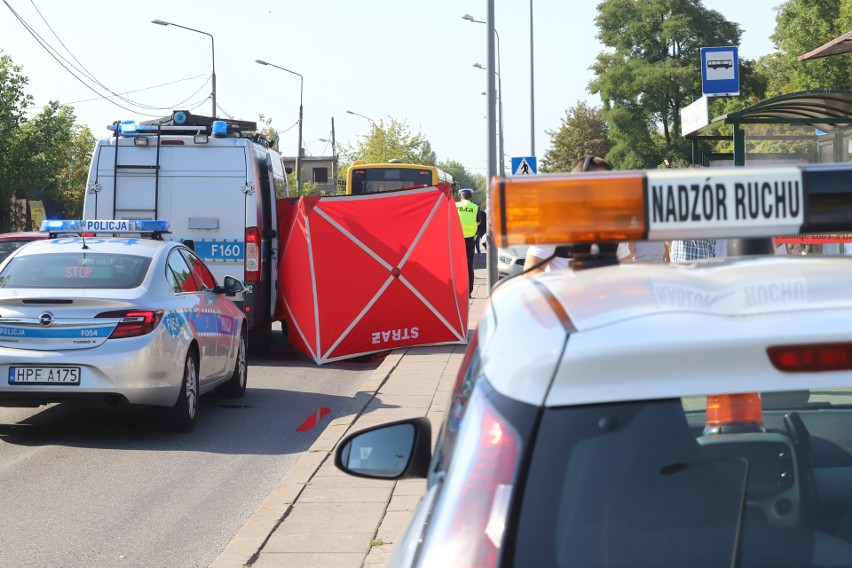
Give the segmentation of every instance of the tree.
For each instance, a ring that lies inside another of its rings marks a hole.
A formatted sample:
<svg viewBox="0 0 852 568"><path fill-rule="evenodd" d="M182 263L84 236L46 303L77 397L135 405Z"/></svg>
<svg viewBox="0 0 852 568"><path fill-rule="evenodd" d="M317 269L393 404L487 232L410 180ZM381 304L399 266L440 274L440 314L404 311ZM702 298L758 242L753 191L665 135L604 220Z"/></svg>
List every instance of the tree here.
<svg viewBox="0 0 852 568"><path fill-rule="evenodd" d="M476 190L478 189L483 190L485 186L485 177L479 174L473 174L468 171L462 163L449 159L438 164L439 168L453 176L454 182L461 188L470 188Z"/></svg>
<svg viewBox="0 0 852 568"><path fill-rule="evenodd" d="M32 97L25 92L25 87L29 80L21 73L21 68L13 63L11 59L0 51L0 231L5 232L19 226L20 220L10 205L16 189L26 177L25 153L20 142L20 129L26 119L26 108L32 103Z"/></svg>
<svg viewBox="0 0 852 568"><path fill-rule="evenodd" d="M485 203L486 178L480 174L471 174L460 162L449 159L437 165L439 168L453 176L454 181L457 185L457 189L466 188L473 189L472 201L483 207Z"/></svg>
<svg viewBox="0 0 852 568"><path fill-rule="evenodd" d="M838 56L821 58L800 62L797 58L852 29L852 0L787 0L778 9L775 32L771 38L780 52L774 57L767 60L771 75L770 91L772 96L805 90L818 89L852 89L852 68L847 57Z"/></svg>
<svg viewBox="0 0 852 568"><path fill-rule="evenodd" d="M700 0L603 0L598 6L596 21L598 37L608 50L599 54L593 67L596 77L589 85L591 93L599 93L604 102L603 113L609 128L609 136L614 145L607 158L617 168L635 168L654 167L665 157L679 156L685 159L690 149L681 136L680 110L701 95L699 66L701 46L738 45L741 34L739 25L725 19L719 12L705 8Z"/></svg>
<svg viewBox="0 0 852 568"><path fill-rule="evenodd" d="M410 133L406 122L391 118L387 126L382 119L373 125L370 133L353 146L343 146L341 150L341 171L344 175L350 164L356 160L362 160L368 163L375 163L386 162L391 159L398 159L403 162L426 165L436 165L437 157L429 142L421 132L415 135Z"/></svg>
<svg viewBox="0 0 852 568"><path fill-rule="evenodd" d="M70 140L65 156L65 166L60 170L59 179L59 191L57 196L61 205L60 217L68 219L81 218L92 152L97 140L88 127L88 126L76 124L72 127Z"/></svg>
<svg viewBox="0 0 852 568"><path fill-rule="evenodd" d="M608 139L608 127L600 107L593 107L582 101L578 101L575 106L567 110L559 129L545 131L551 137L551 146L546 152L542 162L542 172L569 172L578 158L585 154L591 154L602 157L607 155L614 144Z"/></svg>
<svg viewBox="0 0 852 568"><path fill-rule="evenodd" d="M88 127L76 124L72 107L52 101L30 120L26 119L26 111L33 99L24 91L28 80L8 56L0 55L0 232L28 228L24 210L12 205L13 200L41 200L48 215L54 217L77 218L81 215L91 154L95 139Z"/></svg>

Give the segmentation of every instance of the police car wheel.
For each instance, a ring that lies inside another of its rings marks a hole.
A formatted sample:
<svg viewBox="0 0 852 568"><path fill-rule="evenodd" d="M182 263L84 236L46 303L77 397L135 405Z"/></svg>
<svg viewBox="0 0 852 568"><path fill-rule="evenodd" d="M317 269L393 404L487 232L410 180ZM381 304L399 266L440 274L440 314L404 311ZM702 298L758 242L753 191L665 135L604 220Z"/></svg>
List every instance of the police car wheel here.
<svg viewBox="0 0 852 568"><path fill-rule="evenodd" d="M240 337L238 352L233 373L230 379L224 386L223 391L226 396L235 397L240 397L244 396L247 384L247 362L246 358L247 352L247 339L244 331Z"/></svg>
<svg viewBox="0 0 852 568"><path fill-rule="evenodd" d="M168 423L175 431L191 431L195 425L199 395L199 389L197 357L194 352L190 352L186 359L180 392L177 401L174 406L169 409Z"/></svg>

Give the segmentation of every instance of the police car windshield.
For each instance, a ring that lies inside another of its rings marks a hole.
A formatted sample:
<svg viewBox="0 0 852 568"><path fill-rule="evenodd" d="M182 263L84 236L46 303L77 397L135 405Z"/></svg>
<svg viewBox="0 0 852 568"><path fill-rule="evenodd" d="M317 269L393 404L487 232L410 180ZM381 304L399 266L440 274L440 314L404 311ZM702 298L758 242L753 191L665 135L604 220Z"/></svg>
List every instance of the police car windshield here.
<svg viewBox="0 0 852 568"><path fill-rule="evenodd" d="M131 255L75 252L66 252L25 256L12 259L0 274L0 288L11 288L112 289L128 289L138 287L144 279L151 261L150 258Z"/></svg>

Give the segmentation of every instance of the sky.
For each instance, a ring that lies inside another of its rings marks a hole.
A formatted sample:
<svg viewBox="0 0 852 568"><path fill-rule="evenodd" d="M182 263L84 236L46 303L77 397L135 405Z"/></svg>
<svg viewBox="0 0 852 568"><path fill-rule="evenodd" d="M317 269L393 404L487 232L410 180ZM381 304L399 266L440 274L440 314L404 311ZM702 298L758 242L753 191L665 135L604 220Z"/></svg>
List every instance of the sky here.
<svg viewBox="0 0 852 568"><path fill-rule="evenodd" d="M210 116L212 109L210 76L215 62L217 115L255 121L265 115L280 135L281 154L296 155L300 102L303 108L303 145L307 156L331 155L332 123L337 149L356 144L372 127L369 119L377 121L403 120L412 134L421 133L429 140L440 161L456 160L474 174L488 174L486 71L473 66L487 66L487 26L461 19L466 13L484 22L488 3L484 0L297 0L84 0L0 0L0 47L29 79L26 90L34 99L33 113L52 100L73 106L78 122L87 124L97 138L109 136L106 126L117 120L147 120L180 109ZM603 48L596 38L594 20L597 2L570 2L566 0L532 0L533 35L530 39L530 3L525 0L495 0L495 25L499 39L499 67L504 125L505 159L535 155L541 161L551 142L546 131L558 129L566 112L580 100L599 106L600 98L587 92L593 61ZM703 4L743 27L739 57L753 59L772 52L776 10L783 0L704 0ZM41 46L12 11L62 57ZM151 24L158 19L197 30ZM293 72L255 63L258 58ZM74 77L93 76L101 86ZM138 104L131 104L110 93L118 94ZM535 95L531 105L531 76Z"/></svg>

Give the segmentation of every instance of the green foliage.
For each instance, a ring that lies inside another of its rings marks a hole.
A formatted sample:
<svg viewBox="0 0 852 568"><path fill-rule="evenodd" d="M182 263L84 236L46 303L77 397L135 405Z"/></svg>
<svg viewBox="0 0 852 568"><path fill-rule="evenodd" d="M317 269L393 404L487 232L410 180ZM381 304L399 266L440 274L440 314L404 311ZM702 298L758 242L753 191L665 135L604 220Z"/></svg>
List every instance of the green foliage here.
<svg viewBox="0 0 852 568"><path fill-rule="evenodd" d="M303 179L302 181L301 196L307 196L318 195L322 196L328 194L320 190L317 183L308 181ZM290 198L294 198L299 196L298 187L297 175L295 171L287 174L288 185Z"/></svg>
<svg viewBox="0 0 852 568"><path fill-rule="evenodd" d="M28 228L22 211L10 205L13 199L41 200L51 216L80 217L90 158L95 139L87 127L76 125L73 109L52 101L39 113L30 119L26 119L26 110L31 104L31 97L25 93L27 79L9 57L0 55L0 232Z"/></svg>
<svg viewBox="0 0 852 568"><path fill-rule="evenodd" d="M726 20L719 12L705 8L700 0L603 0L598 6L596 21L599 39L608 49L598 55L592 68L597 76L589 85L591 93L599 93L604 103L603 115L609 125L609 138L614 144L606 158L619 169L655 167L664 157L686 159L690 148L681 137L680 110L700 95L700 47L738 44L741 33L740 26Z"/></svg>
<svg viewBox="0 0 852 568"><path fill-rule="evenodd" d="M259 132L265 136L269 144L269 147L274 151L279 152L279 136L276 130L272 126L272 119L263 114L259 114L257 123L259 128Z"/></svg>
<svg viewBox="0 0 852 568"><path fill-rule="evenodd" d="M847 57L840 56L824 57L801 62L796 58L851 30L852 30L852 0L787 0L778 9L775 32L771 38L780 52L764 60L769 72L770 96L815 89L852 89L852 68Z"/></svg>
<svg viewBox="0 0 852 568"><path fill-rule="evenodd" d="M21 126L25 123L26 109L32 102L32 97L24 92L28 80L21 72L21 68L13 63L8 56L0 54L0 232L8 231L21 225L20 214L9 206L16 189L21 186L28 173L25 165L26 151L21 140Z"/></svg>
<svg viewBox="0 0 852 568"><path fill-rule="evenodd" d="M480 174L473 174L468 171L463 164L457 161L449 159L438 164L439 168L453 176L454 181L459 188L472 188L476 194L477 189L483 193L485 186L485 177Z"/></svg>
<svg viewBox="0 0 852 568"><path fill-rule="evenodd" d="M386 162L391 159L398 159L406 163L429 165L437 165L437 156L426 137L421 133L414 135L410 133L406 122L391 118L388 124L381 120L373 125L369 134L353 146L342 145L340 156L341 162L341 177L344 177L349 165L356 160L362 160L368 163L379 163Z"/></svg>
<svg viewBox="0 0 852 568"><path fill-rule="evenodd" d="M602 110L598 107L593 107L582 101L578 101L575 106L567 110L559 129L546 131L551 139L551 146L546 152L542 162L541 172L569 172L578 158L583 155L590 154L603 157L607 155L614 145L608 137L608 125L604 118Z"/></svg>
<svg viewBox="0 0 852 568"><path fill-rule="evenodd" d="M60 170L59 179L59 190L56 197L59 199L62 217L68 219L76 219L82 217L83 204L92 152L97 140L87 126L77 124L72 127L70 141L66 154L66 165Z"/></svg>

